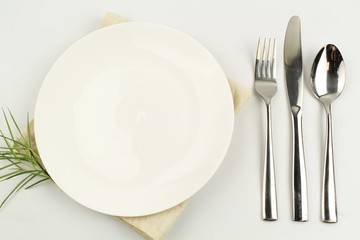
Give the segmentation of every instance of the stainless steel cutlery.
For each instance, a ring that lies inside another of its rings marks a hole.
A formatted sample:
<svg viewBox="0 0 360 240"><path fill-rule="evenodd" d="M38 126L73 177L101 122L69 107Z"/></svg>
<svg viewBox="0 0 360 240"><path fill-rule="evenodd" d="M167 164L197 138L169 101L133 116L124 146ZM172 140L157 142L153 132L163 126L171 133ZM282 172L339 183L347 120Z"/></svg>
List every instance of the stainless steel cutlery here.
<svg viewBox="0 0 360 240"><path fill-rule="evenodd" d="M262 216L264 220L277 220L277 200L276 193L275 172L273 154L272 137L271 114L271 107L270 109L271 100L277 91L276 72L276 43L274 38L271 48L271 39L269 39L268 47L265 38L263 50L261 52L261 40L259 38L256 56L255 67L255 88L258 93L263 99L265 103L267 112L267 122L266 127L267 131L266 138L266 144L264 166L264 168L262 198Z"/></svg>
<svg viewBox="0 0 360 240"><path fill-rule="evenodd" d="M303 67L302 58L301 35L300 17L294 16L289 21L286 33L284 47L284 64L286 83L291 112L293 135L293 159L292 174L293 208L293 221L308 221L307 189L307 185L305 161L303 144L302 123L302 112L303 90Z"/></svg>
<svg viewBox="0 0 360 240"><path fill-rule="evenodd" d="M335 183L334 159L332 138L332 120L331 105L334 100L340 95L344 88L345 84L345 66L342 55L336 46L328 44L319 51L314 61L311 72L311 83L313 92L317 98L321 101L324 106L326 112L327 126L326 147L324 165L323 180L321 200L321 207L322 221L332 223L338 222Z"/></svg>
<svg viewBox="0 0 360 240"><path fill-rule="evenodd" d="M302 126L303 94L304 83L302 53L301 36L301 26L299 17L293 16L290 20L287 27L284 44L284 71L292 122L292 186L293 220L303 222L308 221L308 208L307 181L303 140ZM340 51L333 44L328 44L319 51L314 61L311 72L311 84L314 95L323 103L326 113L327 125L326 146L323 175L323 180L321 200L321 211L322 221L330 223L334 223L338 221L336 200L335 179L334 163L332 137L332 123L331 104L343 91L345 83L345 65ZM255 90L264 100L266 108L266 144L264 164L262 199L262 218L265 220L277 220L278 216L277 203L274 160L273 151L271 117L271 101L277 91L276 70L276 47L275 40L264 40L262 51L261 48L261 39L259 39L257 49L255 65Z"/></svg>

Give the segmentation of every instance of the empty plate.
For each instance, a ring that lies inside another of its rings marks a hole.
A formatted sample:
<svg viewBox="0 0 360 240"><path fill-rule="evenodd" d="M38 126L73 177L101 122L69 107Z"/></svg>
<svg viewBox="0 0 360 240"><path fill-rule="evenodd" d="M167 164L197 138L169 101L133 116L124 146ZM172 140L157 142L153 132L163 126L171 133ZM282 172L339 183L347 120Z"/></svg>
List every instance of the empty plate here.
<svg viewBox="0 0 360 240"><path fill-rule="evenodd" d="M168 27L152 23L130 22L111 26L91 33L74 44L60 56L50 70L43 83L37 101L35 115L35 132L37 144L43 163L54 181L69 196L86 207L107 214L121 216L140 216L156 213L172 207L186 200L202 187L210 178L223 160L231 139L234 117L233 102L230 89L225 75L218 63L206 49L188 35Z"/></svg>

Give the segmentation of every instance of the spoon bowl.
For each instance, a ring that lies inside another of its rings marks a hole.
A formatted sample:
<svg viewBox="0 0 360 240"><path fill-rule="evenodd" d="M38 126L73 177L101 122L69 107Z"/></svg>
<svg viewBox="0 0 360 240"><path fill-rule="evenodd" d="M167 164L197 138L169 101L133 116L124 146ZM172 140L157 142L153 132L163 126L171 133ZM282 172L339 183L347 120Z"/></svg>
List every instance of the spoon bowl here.
<svg viewBox="0 0 360 240"><path fill-rule="evenodd" d="M323 180L321 202L322 222L333 223L338 222L336 197L335 178L332 136L332 126L331 105L334 100L340 95L344 88L345 84L345 65L341 54L337 47L331 44L328 44L319 51L314 61L311 72L311 81L312 89L315 95L324 105L327 117L327 126L326 147L324 165Z"/></svg>
<svg viewBox="0 0 360 240"><path fill-rule="evenodd" d="M344 88L345 84L345 65L341 54L338 48L334 45L328 44L320 50L315 59L312 67L311 74L311 83L312 89L316 97L325 105L329 105L340 95Z"/></svg>

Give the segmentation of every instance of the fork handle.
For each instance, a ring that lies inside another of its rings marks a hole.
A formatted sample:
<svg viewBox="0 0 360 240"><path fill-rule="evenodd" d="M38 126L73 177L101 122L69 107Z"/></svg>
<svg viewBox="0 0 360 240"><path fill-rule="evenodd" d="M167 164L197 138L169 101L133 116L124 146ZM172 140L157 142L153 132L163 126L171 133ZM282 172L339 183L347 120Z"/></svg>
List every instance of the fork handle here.
<svg viewBox="0 0 360 240"><path fill-rule="evenodd" d="M292 175L293 197L293 220L296 221L302 221L300 222L308 221L308 214L307 193L307 189L306 168L305 163L303 143L302 128L302 122L301 109L297 113L292 112L293 135L293 168Z"/></svg>
<svg viewBox="0 0 360 240"><path fill-rule="evenodd" d="M266 104L267 112L267 122L266 129L267 127L266 138L266 145L264 165L263 187L262 198L263 207L262 210L263 220L268 220L273 221L278 219L277 210L277 199L276 194L275 171L273 153L272 136L271 111L270 104Z"/></svg>

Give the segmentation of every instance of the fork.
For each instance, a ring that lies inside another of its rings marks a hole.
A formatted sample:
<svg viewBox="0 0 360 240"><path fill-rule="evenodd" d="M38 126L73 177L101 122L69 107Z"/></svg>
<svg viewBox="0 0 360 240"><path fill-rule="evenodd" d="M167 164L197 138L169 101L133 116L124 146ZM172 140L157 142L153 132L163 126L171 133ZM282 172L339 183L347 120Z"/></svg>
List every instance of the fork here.
<svg viewBox="0 0 360 240"><path fill-rule="evenodd" d="M266 144L264 164L262 199L262 219L272 221L277 220L277 199L276 194L275 171L273 153L271 118L271 110L270 106L272 98L277 93L276 70L276 39L273 40L272 53L271 57L271 39L269 39L268 47L266 39L264 41L264 45L261 58L260 59L261 49L261 39L259 39L257 49L255 67L255 88L257 92L264 100L267 112L266 137Z"/></svg>

